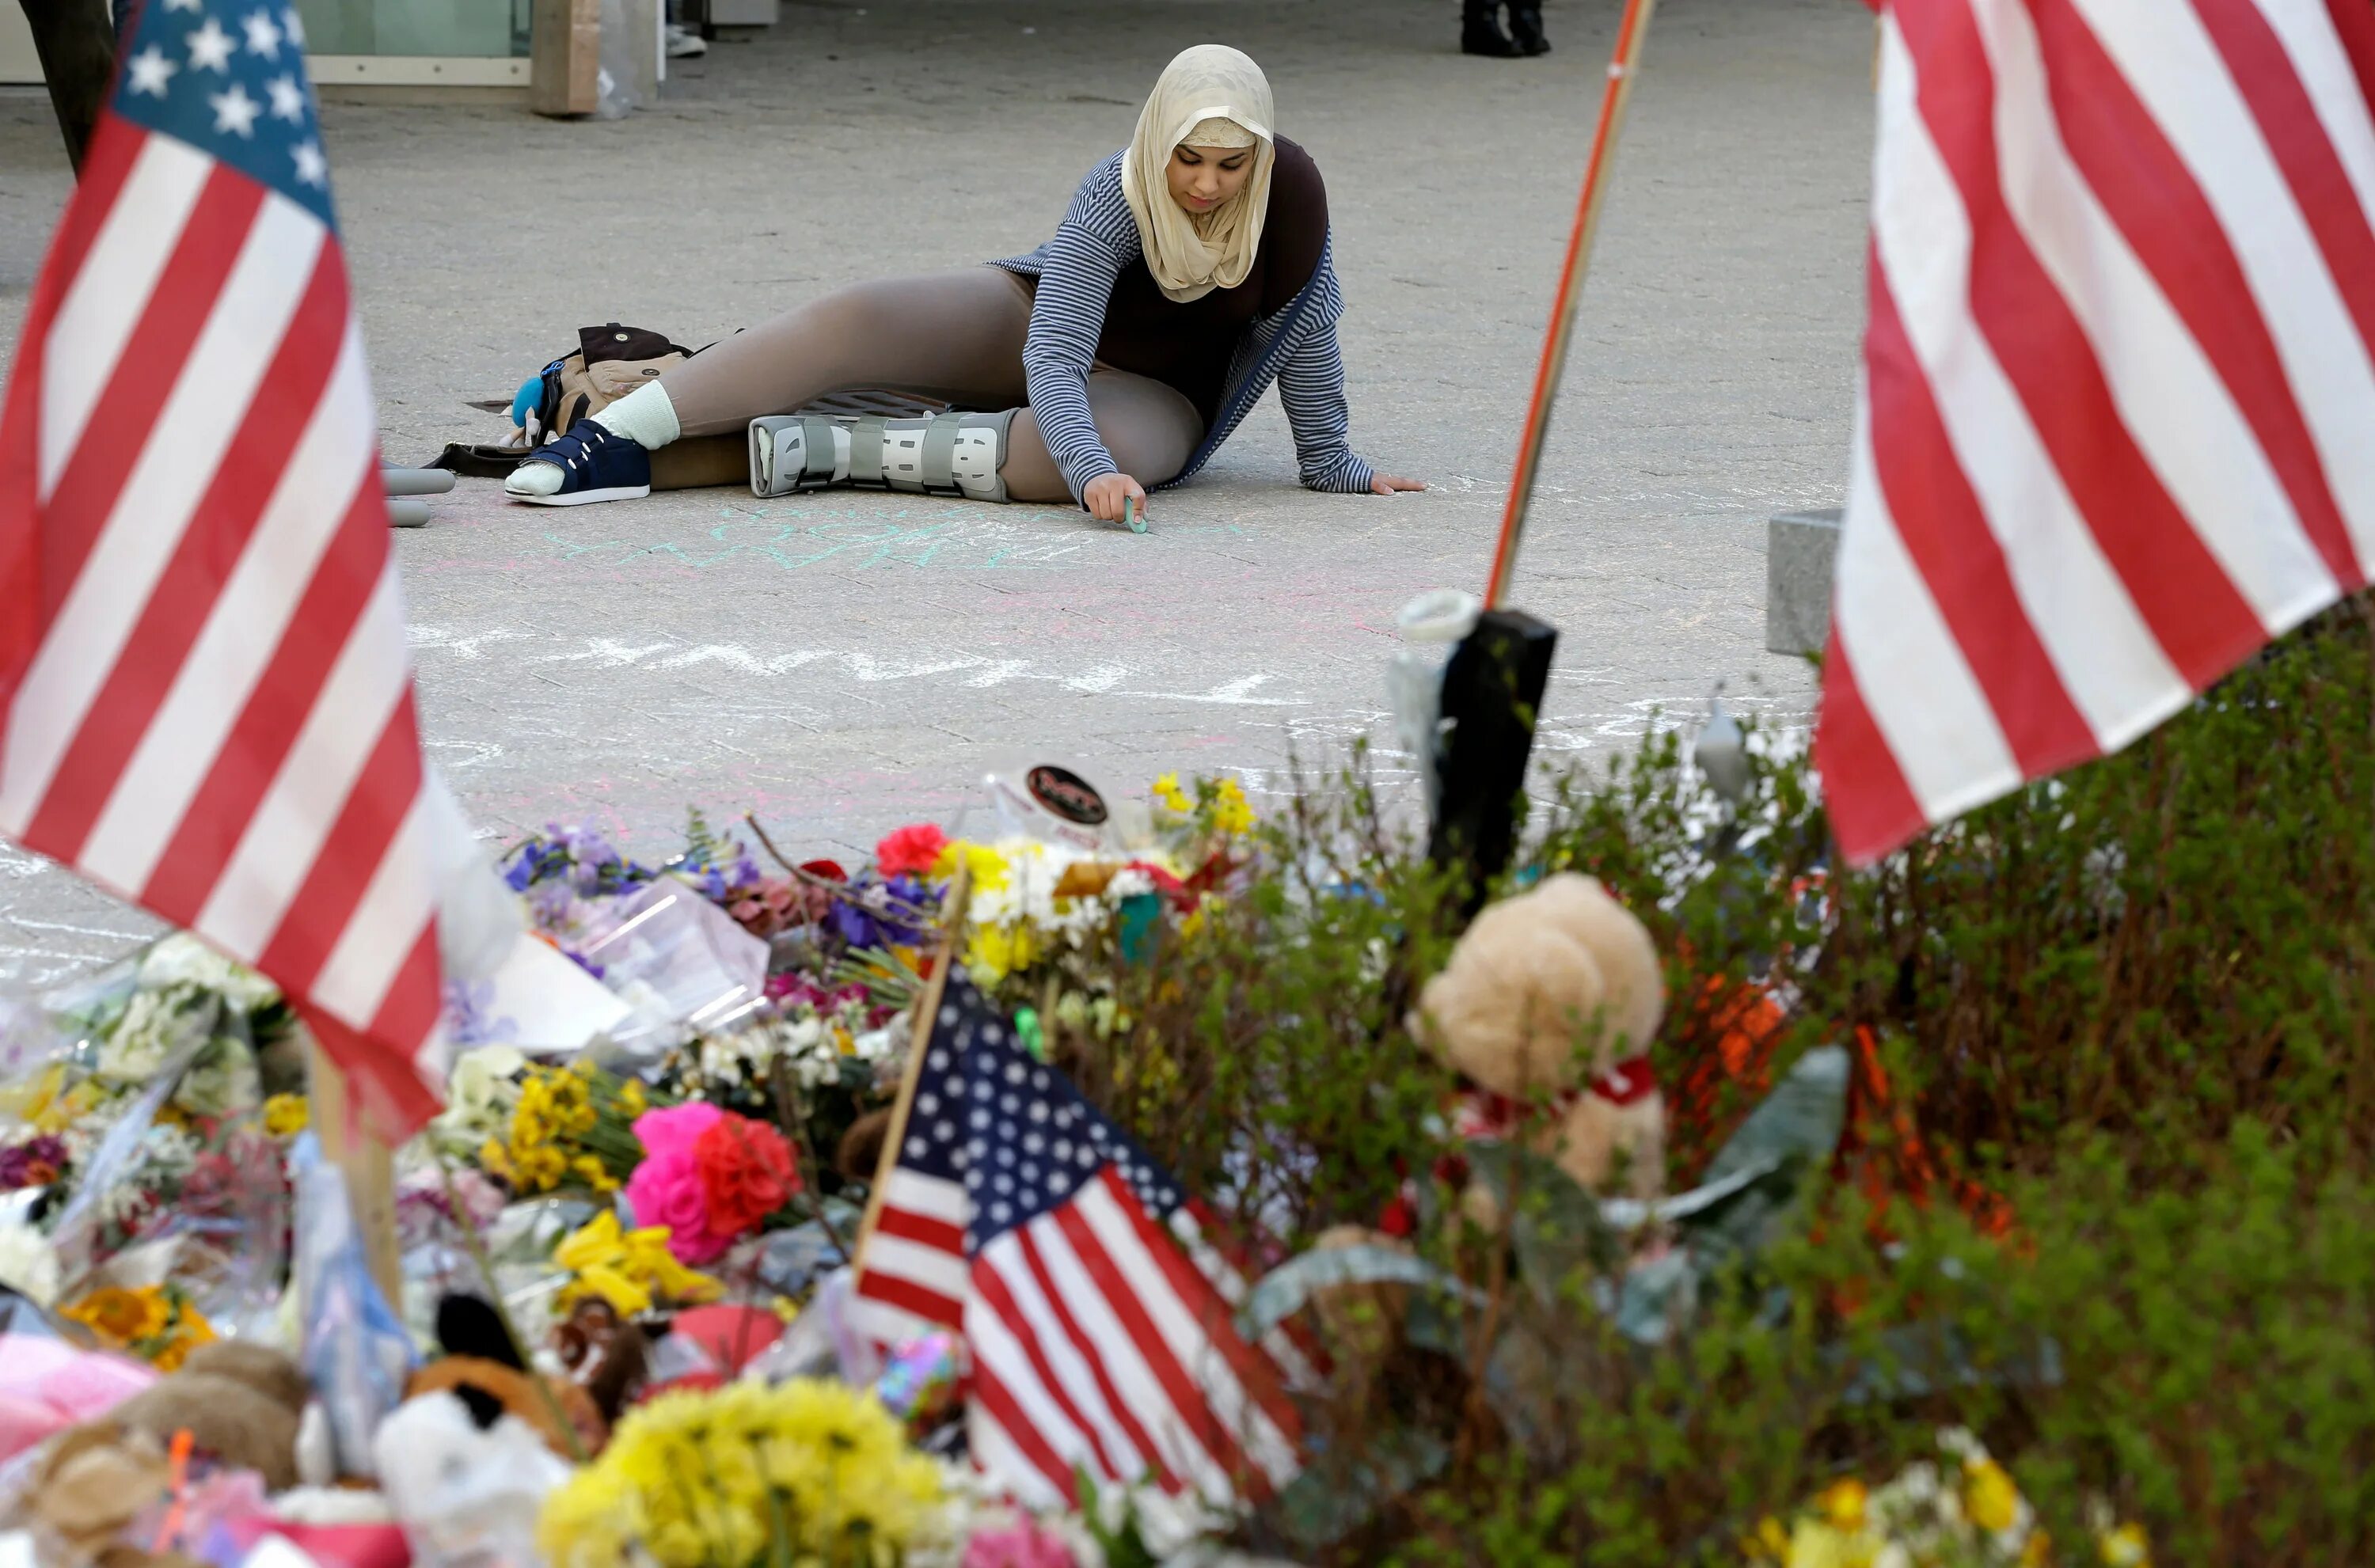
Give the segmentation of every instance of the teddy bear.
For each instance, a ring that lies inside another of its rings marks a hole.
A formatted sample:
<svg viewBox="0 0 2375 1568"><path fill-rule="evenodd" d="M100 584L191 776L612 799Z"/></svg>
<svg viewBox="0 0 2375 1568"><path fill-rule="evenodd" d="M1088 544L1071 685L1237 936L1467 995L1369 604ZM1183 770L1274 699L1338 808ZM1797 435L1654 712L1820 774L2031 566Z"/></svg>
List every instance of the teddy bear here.
<svg viewBox="0 0 2375 1568"><path fill-rule="evenodd" d="M1469 1138L1521 1138L1589 1190L1599 1191L1620 1173L1631 1197L1653 1200L1663 1187L1664 1105L1646 1055L1662 1020L1665 999L1661 965L1646 926L1595 879L1572 872L1557 874L1481 912L1459 939L1446 967L1424 985L1411 1027L1438 1058L1474 1086L1459 1106L1459 1130Z"/></svg>

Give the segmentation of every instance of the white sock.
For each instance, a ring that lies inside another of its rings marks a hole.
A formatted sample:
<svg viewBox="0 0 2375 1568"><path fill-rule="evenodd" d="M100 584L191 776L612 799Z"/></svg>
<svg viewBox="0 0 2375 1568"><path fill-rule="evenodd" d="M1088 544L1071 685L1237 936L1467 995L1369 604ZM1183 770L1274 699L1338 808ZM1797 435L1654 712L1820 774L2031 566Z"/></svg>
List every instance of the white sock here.
<svg viewBox="0 0 2375 1568"><path fill-rule="evenodd" d="M632 439L648 450L656 449L677 441L682 433L679 419L665 386L657 381L645 383L590 417L592 420L615 433Z"/></svg>
<svg viewBox="0 0 2375 1568"><path fill-rule="evenodd" d="M547 496L558 493L564 477L563 471L558 464L548 462L530 462L518 465L505 479L506 492L515 495Z"/></svg>

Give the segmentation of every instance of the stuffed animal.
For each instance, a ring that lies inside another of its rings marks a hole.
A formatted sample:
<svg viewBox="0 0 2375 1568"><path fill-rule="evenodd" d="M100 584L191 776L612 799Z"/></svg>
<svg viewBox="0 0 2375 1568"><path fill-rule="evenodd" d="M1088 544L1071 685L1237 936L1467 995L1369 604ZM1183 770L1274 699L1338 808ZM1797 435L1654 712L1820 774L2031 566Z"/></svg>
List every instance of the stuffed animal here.
<svg viewBox="0 0 2375 1568"><path fill-rule="evenodd" d="M310 1387L296 1363L278 1350L245 1341L215 1341L194 1348L177 1371L112 1409L101 1422L124 1432L139 1432L163 1445L178 1430L188 1429L195 1450L234 1467L255 1470L268 1491L278 1491L298 1483L297 1438Z"/></svg>
<svg viewBox="0 0 2375 1568"><path fill-rule="evenodd" d="M1563 872L1481 913L1457 944L1447 966L1424 986L1412 1027L1443 1061L1476 1087L1461 1107L1460 1128L1469 1138L1523 1138L1588 1188L1598 1189L1623 1167L1633 1195L1654 1198L1663 1187L1664 1107L1646 1055L1663 1016L1664 983L1656 949L1643 924L1591 878Z"/></svg>
<svg viewBox="0 0 2375 1568"><path fill-rule="evenodd" d="M585 1456L597 1453L607 1440L609 1427L585 1387L567 1378L539 1378L530 1375L500 1317L489 1303L473 1296L451 1295L439 1303L436 1322L437 1339L447 1354L415 1370L405 1387L407 1401L438 1392L453 1393L490 1423L494 1413L513 1414L538 1432L554 1454L570 1457L573 1444Z"/></svg>
<svg viewBox="0 0 2375 1568"><path fill-rule="evenodd" d="M424 1568L531 1568L540 1561L535 1546L535 1525L545 1496L569 1478L572 1467L550 1450L544 1432L467 1384L408 1398L384 1421L373 1436L373 1459L383 1491L413 1549L413 1562Z"/></svg>

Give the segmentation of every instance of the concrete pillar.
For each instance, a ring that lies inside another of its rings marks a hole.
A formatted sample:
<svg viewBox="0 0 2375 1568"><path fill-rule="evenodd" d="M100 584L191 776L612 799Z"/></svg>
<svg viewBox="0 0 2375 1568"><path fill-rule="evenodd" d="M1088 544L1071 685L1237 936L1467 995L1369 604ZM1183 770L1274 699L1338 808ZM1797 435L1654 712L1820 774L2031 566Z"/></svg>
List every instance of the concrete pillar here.
<svg viewBox="0 0 2375 1568"><path fill-rule="evenodd" d="M1790 654L1819 654L1826 643L1829 628L1833 577L1843 513L1837 508L1773 516L1768 522L1766 645L1772 653Z"/></svg>

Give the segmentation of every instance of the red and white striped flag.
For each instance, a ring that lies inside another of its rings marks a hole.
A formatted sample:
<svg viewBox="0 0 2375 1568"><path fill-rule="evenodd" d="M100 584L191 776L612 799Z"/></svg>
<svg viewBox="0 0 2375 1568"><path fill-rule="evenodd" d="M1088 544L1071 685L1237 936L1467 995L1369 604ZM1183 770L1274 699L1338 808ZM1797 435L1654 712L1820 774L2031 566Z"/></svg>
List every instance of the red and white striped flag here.
<svg viewBox="0 0 2375 1568"><path fill-rule="evenodd" d="M1835 828L1849 859L1868 863L1935 823L2145 734L2264 643L2368 581L2375 543L2375 10L2364 0L1888 0L1882 11L1868 338L1815 753Z"/></svg>
<svg viewBox="0 0 2375 1568"><path fill-rule="evenodd" d="M1059 1073L1032 1059L963 975L953 975L914 1082L900 1145L856 1260L858 1324L880 1346L943 1327L961 1334L968 1356L968 1449L981 1469L1019 1499L1035 1505L1073 1504L1079 1471L1102 1484L1142 1481L1216 1506L1268 1494L1298 1472L1299 1421L1270 1358L1237 1335L1228 1297L1180 1245L1187 1195L1143 1150L1098 1114Z"/></svg>
<svg viewBox="0 0 2375 1568"><path fill-rule="evenodd" d="M31 301L0 422L0 832L70 866L263 971L302 1009L380 1133L396 1137L432 1114L436 1102L415 1064L436 1029L441 990L420 755L363 348L353 316L295 10L258 0L151 0L144 10Z"/></svg>

